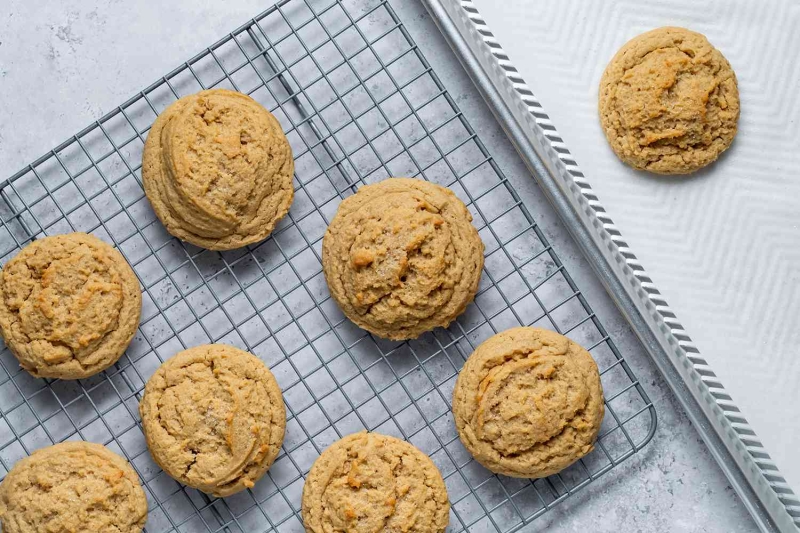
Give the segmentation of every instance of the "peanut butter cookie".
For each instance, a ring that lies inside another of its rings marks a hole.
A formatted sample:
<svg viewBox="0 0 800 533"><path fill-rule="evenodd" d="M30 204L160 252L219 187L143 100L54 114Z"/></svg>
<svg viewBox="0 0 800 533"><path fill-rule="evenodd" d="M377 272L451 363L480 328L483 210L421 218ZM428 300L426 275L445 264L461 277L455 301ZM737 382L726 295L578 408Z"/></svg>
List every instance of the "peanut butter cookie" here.
<svg viewBox="0 0 800 533"><path fill-rule="evenodd" d="M306 532L313 533L345 532L350 533L402 532L409 533L440 533L445 531L449 520L449 503L445 485L440 473L429 457L410 444L392 437L371 433L362 432L347 436L333 444L321 454L312 467L305 481L302 499L302 515Z"/></svg>
<svg viewBox="0 0 800 533"><path fill-rule="evenodd" d="M0 331L8 347L27 371L38 377L73 379L85 378L106 369L118 360L129 344L138 327L141 310L141 294L137 277L119 252L96 237L81 232L42 238L32 242L7 263L0 274Z"/></svg>
<svg viewBox="0 0 800 533"><path fill-rule="evenodd" d="M493 472L515 477L530 478L546 477L560 471L591 451L604 415L603 395L597 365L587 351L566 337L550 331L520 326L492 336L476 348L461 370L453 394L453 415L462 443L478 462Z"/></svg>
<svg viewBox="0 0 800 533"><path fill-rule="evenodd" d="M471 223L472 217L464 204L447 188L421 180L406 178L390 178L376 184L364 186L354 195L343 200L324 237L322 258L323 268L330 293L347 317L359 326L380 337L397 340L414 338L436 327L447 327L474 298L481 275L484 246L476 230Z"/></svg>
<svg viewBox="0 0 800 533"><path fill-rule="evenodd" d="M57 532L92 533L108 532L129 533L141 532L147 518L147 501L138 477L126 460L98 444L83 442L67 442L41 449L16 463L0 485L0 529L6 533L34 533Z"/></svg>
<svg viewBox="0 0 800 533"><path fill-rule="evenodd" d="M611 147L620 159L634 168L662 174L685 174L693 172L715 161L731 144L736 133L740 107L736 76L726 58L701 34L677 27L664 27L647 32L632 39L621 48L608 65L601 79L599 93L599 111L601 123Z"/></svg>
<svg viewBox="0 0 800 533"><path fill-rule="evenodd" d="M293 157L288 141L275 117L250 97L237 92L221 89L212 89L181 98L159 115L149 133L144 147L142 176L146 193L157 216L172 235L201 247L214 250L234 249L262 240L270 234L279 220L288 213L293 197Z"/></svg>
<svg viewBox="0 0 800 533"><path fill-rule="evenodd" d="M146 439L151 455L164 471L181 483L218 497L224 497L254 486L255 482L264 474L278 455L284 436L286 416L281 392L274 377L261 360L249 353L227 345L213 344L192 348L179 353L165 362L148 381L140 405L140 413Z"/></svg>

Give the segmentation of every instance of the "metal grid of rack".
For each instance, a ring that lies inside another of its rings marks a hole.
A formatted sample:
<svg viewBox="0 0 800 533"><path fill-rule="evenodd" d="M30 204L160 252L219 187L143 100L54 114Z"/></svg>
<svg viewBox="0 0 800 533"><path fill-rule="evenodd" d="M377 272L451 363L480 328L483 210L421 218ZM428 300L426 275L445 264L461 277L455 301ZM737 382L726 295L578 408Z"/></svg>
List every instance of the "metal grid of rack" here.
<svg viewBox="0 0 800 533"><path fill-rule="evenodd" d="M527 210L386 0L282 0L0 184L0 262L4 263L37 237L73 231L91 232L116 246L133 266L143 288L142 321L134 341L118 363L98 376L78 381L40 380L25 373L4 345L0 358L0 478L22 457L45 445L77 439L99 442L128 458L142 479L150 506L146 531L234 532L301 531L300 498L304 476L320 452L339 437L365 428L407 439L432 457L445 479L452 506L449 531L516 531L634 454L653 437L657 421L652 403ZM416 176L450 187L467 204L486 247L485 268L476 300L454 324L409 342L392 342L370 336L345 319L329 296L320 265L321 238L340 201L363 185L396 175ZM140 175L142 144L155 115L177 98L213 86L246 92L270 110L283 125L296 158L295 199L290 212L267 241L247 248L221 253L199 249L171 238L156 219L144 195ZM457 437L450 411L450 396L459 369L477 344L494 333L518 325L535 325L562 332L588 348L600 367L606 398L606 415L595 451L562 473L534 482L493 475L471 459ZM225 342L253 352L269 365L283 389L287 407L287 431L281 454L266 476L250 490L217 500L177 484L157 467L148 454L136 409L146 380L161 362L183 348L209 342Z"/></svg>

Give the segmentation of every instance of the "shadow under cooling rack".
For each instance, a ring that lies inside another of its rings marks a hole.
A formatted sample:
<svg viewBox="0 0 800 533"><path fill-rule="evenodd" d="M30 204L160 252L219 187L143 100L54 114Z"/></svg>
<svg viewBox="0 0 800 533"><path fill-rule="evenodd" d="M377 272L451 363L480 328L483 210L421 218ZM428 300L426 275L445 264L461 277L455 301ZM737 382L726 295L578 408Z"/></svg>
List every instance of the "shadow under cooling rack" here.
<svg viewBox="0 0 800 533"><path fill-rule="evenodd" d="M22 370L5 346L0 355L0 477L20 458L45 445L77 438L101 443L128 457L145 485L149 503L148 531L303 531L299 511L303 477L321 451L342 436L365 428L407 439L431 456L444 476L452 505L449 531L515 531L633 455L654 436L656 413L647 395L521 201L386 1L286 0L260 14L0 185L0 262L4 264L35 237L74 231L91 232L117 247L133 267L144 289L141 326L129 349L115 366L95 377L79 381L37 380ZM469 207L486 248L485 268L476 300L450 328L437 330L410 342L391 342L370 336L345 319L328 294L320 263L321 238L340 201L364 184L399 175L419 177L450 187ZM290 212L269 239L255 246L222 253L199 249L173 239L158 222L143 193L140 172L143 141L155 116L178 97L216 86L246 92L272 112L282 124L295 154L295 199ZM595 451L560 474L534 482L493 475L472 460L458 439L450 410L451 392L460 367L476 345L496 332L518 325L535 325L562 332L589 349L601 369L607 412ZM155 465L146 448L136 408L145 382L162 361L188 346L221 341L253 352L270 366L283 390L288 412L287 431L280 457L255 488L218 500L177 484Z"/></svg>

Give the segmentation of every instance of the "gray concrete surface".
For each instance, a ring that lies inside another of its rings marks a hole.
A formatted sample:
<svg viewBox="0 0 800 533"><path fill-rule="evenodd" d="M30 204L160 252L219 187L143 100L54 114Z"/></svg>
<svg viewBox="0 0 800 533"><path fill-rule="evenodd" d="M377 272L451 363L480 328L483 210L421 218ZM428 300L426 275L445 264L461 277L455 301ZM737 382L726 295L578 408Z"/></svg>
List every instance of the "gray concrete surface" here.
<svg viewBox="0 0 800 533"><path fill-rule="evenodd" d="M202 0L177 0L170 2L124 2L120 0L4 0L0 6L0 177L8 176L181 62L268 6L270 0L240 0L233 2ZM613 532L664 531L687 532L754 532L755 526L625 322L596 279L444 41L422 5L416 0L390 0L411 34L526 203L651 396L659 415L659 428L653 441L639 454L592 486L527 527L526 531L580 531Z"/></svg>

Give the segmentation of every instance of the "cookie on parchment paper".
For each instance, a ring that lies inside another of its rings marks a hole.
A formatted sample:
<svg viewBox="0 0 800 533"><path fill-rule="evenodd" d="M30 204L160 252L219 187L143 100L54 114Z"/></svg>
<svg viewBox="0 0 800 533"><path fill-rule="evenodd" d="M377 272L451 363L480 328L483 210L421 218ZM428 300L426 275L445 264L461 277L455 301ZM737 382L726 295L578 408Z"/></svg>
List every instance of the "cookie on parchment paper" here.
<svg viewBox="0 0 800 533"><path fill-rule="evenodd" d="M703 168L717 159L731 144L736 134L740 107L736 76L726 58L701 34L680 27L663 27L639 35L624 45L609 63L601 79L599 91L599 111L601 124L612 149L621 160L636 169L662 174L687 174Z"/></svg>

